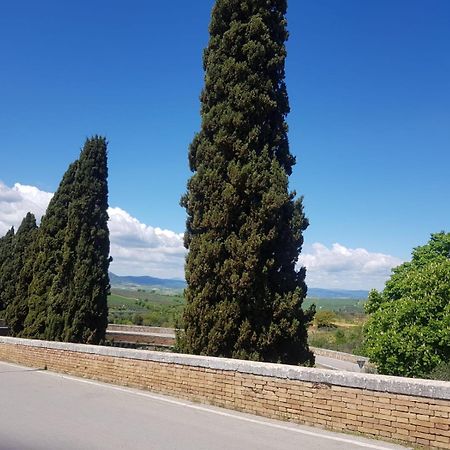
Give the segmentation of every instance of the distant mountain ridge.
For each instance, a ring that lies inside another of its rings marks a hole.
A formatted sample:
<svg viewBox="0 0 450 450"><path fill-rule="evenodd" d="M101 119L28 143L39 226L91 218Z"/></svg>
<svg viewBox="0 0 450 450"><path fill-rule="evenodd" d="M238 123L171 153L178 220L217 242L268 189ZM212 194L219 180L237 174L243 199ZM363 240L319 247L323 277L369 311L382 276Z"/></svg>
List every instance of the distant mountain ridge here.
<svg viewBox="0 0 450 450"><path fill-rule="evenodd" d="M147 287L151 287L169 289L183 289L187 286L185 280L160 278L149 276L120 276L110 272L110 282L113 287L130 288ZM308 298L333 298L337 299L342 298L363 299L367 298L369 292L365 290L326 289L318 288L308 288Z"/></svg>
<svg viewBox="0 0 450 450"><path fill-rule="evenodd" d="M356 290L334 289L312 288L308 288L307 296L310 298L333 298L340 299L338 298L365 299L368 297L369 291L365 290Z"/></svg>
<svg viewBox="0 0 450 450"><path fill-rule="evenodd" d="M113 287L127 287L125 286L134 287L153 287L175 289L183 289L186 287L186 283L184 280L172 279L166 279L148 276L120 276L110 272L109 272L110 282Z"/></svg>

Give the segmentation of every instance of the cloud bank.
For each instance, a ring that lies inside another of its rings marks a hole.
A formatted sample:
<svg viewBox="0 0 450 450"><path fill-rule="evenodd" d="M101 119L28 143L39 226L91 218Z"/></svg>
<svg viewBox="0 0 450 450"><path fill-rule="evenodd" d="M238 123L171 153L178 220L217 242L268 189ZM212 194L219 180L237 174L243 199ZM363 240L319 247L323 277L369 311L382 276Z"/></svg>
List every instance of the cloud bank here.
<svg viewBox="0 0 450 450"><path fill-rule="evenodd" d="M183 245L183 234L151 226L145 225L122 209L117 207L113 207L108 210L110 218L109 224L111 245L111 254L113 258L111 270L123 275L127 274L134 275L149 275L167 278L184 278L184 260L186 251Z"/></svg>
<svg viewBox="0 0 450 450"><path fill-rule="evenodd" d="M108 208L111 249L111 254L113 261L110 267L112 271L122 275L149 275L167 278L184 278L184 260L186 251L183 245L183 235L172 231L145 225L122 209L117 207ZM27 212L32 212L39 222L46 209L53 194L41 190L36 187L17 183L11 188L0 182L0 236L4 235L12 225L17 229Z"/></svg>
<svg viewBox="0 0 450 450"><path fill-rule="evenodd" d="M16 182L13 187L9 187L0 181L0 236L3 236L12 225L17 229L27 212L33 212L39 222L42 215L44 214L48 204L54 194L40 190L37 187L24 185Z"/></svg>
<svg viewBox="0 0 450 450"><path fill-rule="evenodd" d="M183 234L144 224L124 210L118 207L110 207L108 211L110 218L109 222L112 262L110 270L120 275L148 275L166 278L184 278L184 262L186 251L183 245ZM401 263L398 258L380 253L374 253L361 248L352 249L336 243L329 248L320 243L314 243L311 251L302 253L299 264L307 266L307 284L314 287L352 289L382 288L390 273L391 268ZM17 183L11 188L0 182L0 237L12 226L18 227L22 219L28 211L34 213L39 221L44 213L53 194L34 187Z"/></svg>
<svg viewBox="0 0 450 450"><path fill-rule="evenodd" d="M338 243L334 243L330 248L320 243L313 243L312 250L308 253L303 253L300 257L299 263L307 267L307 284L315 287L332 288L359 289L383 288L384 283L390 275L392 268L398 265L403 261L393 256L380 253L370 252L363 248L348 248Z"/></svg>

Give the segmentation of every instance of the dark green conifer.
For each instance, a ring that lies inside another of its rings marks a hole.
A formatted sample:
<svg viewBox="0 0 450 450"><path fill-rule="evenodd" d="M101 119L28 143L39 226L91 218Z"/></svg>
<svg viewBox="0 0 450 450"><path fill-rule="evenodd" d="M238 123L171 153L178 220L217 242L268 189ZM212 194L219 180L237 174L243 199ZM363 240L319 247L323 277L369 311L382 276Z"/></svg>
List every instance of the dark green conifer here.
<svg viewBox="0 0 450 450"><path fill-rule="evenodd" d="M28 312L28 287L32 279L33 272L32 272L34 257L33 250L38 230L35 217L32 213L27 213L20 226L15 236L15 241L13 258L11 262L11 282L14 286L10 293L10 297L6 309L6 320L10 330L10 334L17 336L22 332L24 321Z"/></svg>
<svg viewBox="0 0 450 450"><path fill-rule="evenodd" d="M297 272L295 267L303 242L302 233L309 224L303 213L302 200L289 190L288 180L296 160L289 150L285 118L289 111L284 68L286 53L286 0L217 0L212 13L209 44L204 54L205 86L201 95L202 124L189 149L189 163L193 174L182 202L188 213L185 244L189 251L186 262L187 304L184 315L185 331L179 342L181 349L191 353L289 363L313 363L313 354L308 350L306 325L313 313L303 311L301 307L306 291L304 267Z"/></svg>
<svg viewBox="0 0 450 450"><path fill-rule="evenodd" d="M12 263L14 251L15 237L14 227L11 227L7 232L0 240L0 312L6 308L8 301L11 297L14 290L14 283L11 277L13 271L13 267Z"/></svg>
<svg viewBox="0 0 450 450"><path fill-rule="evenodd" d="M87 140L79 158L76 172L72 186L72 199L68 208L67 224L62 249L62 259L49 296L48 318L46 330L46 339L59 340L74 342L97 343L103 341L107 325L107 296L109 292L109 281L108 270L110 261L109 254L109 233L107 225L108 218L107 145L105 138L97 136Z"/></svg>
<svg viewBox="0 0 450 450"><path fill-rule="evenodd" d="M68 218L68 208L74 196L74 190L73 186L78 166L78 160L70 165L50 202L46 212L42 219L37 235L33 253L29 262L33 266L32 273L32 279L28 291L28 311L24 323L24 328L20 335L24 337L46 339L46 328L48 321L49 295L55 278L61 265L63 256L63 249Z"/></svg>

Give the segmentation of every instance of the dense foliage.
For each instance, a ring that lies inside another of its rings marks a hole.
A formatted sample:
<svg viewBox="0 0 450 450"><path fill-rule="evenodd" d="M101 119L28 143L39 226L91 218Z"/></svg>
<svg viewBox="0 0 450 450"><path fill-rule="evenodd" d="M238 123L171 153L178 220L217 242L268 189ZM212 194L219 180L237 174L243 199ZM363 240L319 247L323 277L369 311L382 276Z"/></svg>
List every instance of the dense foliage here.
<svg viewBox="0 0 450 450"><path fill-rule="evenodd" d="M0 280L8 280L1 292L8 300L6 314L7 321L13 335L35 338L76 342L99 343L104 339L107 323L107 296L109 292L108 268L110 263L109 252L107 169L107 145L104 138L97 136L87 140L78 160L70 165L49 205L38 230L33 216L28 213L15 237L12 229L0 242L0 253L1 261ZM8 252L12 252L10 257L6 257ZM14 245L7 245L10 240Z"/></svg>
<svg viewBox="0 0 450 450"><path fill-rule="evenodd" d="M10 261L10 271L2 270L2 274L8 276L12 287L8 292L8 296L6 312L6 319L12 335L16 335L23 331L23 324L28 312L28 306L27 302L28 288L32 278L32 274L33 246L36 239L37 232L37 228L35 216L31 213L27 213L20 226L14 239L14 249L12 257Z"/></svg>
<svg viewBox="0 0 450 450"><path fill-rule="evenodd" d="M303 242L302 233L309 224L303 212L302 199L288 189L288 179L296 160L289 150L285 118L290 109L284 80L285 42L288 36L285 17L286 0L217 0L212 13L209 44L204 53L205 85L201 95L202 126L189 148L189 163L193 173L182 201L188 216L184 243L189 250L186 263L187 303L184 314L185 332L179 342L180 348L190 353L289 363L312 363L314 355L308 350L306 325L312 318L312 312L303 312L302 304L306 291L304 267L298 271L295 267Z"/></svg>
<svg viewBox="0 0 450 450"><path fill-rule="evenodd" d="M28 312L20 336L32 338L45 339L50 338L47 332L48 318L49 296L54 280L62 263L62 252L67 224L68 209L72 198L74 180L78 164L78 160L70 165L49 204L46 213L42 218L37 237L31 256L32 272L32 277L28 291Z"/></svg>
<svg viewBox="0 0 450 450"><path fill-rule="evenodd" d="M365 350L370 359L377 364L380 373L416 377L426 376L437 366L450 360L450 233L433 233L430 240L426 245L413 249L412 260L401 265L393 270L392 276L381 293L375 290L370 293L366 308L370 315L365 332Z"/></svg>
<svg viewBox="0 0 450 450"><path fill-rule="evenodd" d="M0 238L0 311L3 311L6 307L14 289L14 285L11 279L12 266L12 262L14 250L14 228L12 227L4 236Z"/></svg>
<svg viewBox="0 0 450 450"><path fill-rule="evenodd" d="M60 264L49 293L46 335L47 339L75 342L97 343L103 341L107 325L107 296L109 292L109 283L108 270L110 261L109 254L109 234L107 224L108 219L107 152L106 139L99 137L87 140L79 158L72 186L72 197L67 210L67 223L65 231Z"/></svg>

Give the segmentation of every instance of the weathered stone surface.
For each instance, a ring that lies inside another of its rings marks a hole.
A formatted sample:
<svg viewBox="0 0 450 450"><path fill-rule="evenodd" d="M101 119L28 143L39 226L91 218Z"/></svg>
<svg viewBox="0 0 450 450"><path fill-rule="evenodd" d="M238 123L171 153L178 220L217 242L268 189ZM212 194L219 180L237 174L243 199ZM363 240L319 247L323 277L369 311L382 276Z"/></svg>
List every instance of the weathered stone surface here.
<svg viewBox="0 0 450 450"><path fill-rule="evenodd" d="M40 347L109 356L114 357L177 364L228 371L233 371L270 377L327 384L390 393L433 398L437 399L450 400L450 382L407 378L399 377L318 369L270 363L255 362L251 361L182 354L110 347L23 339L7 337L0 337L0 342L35 347Z"/></svg>

